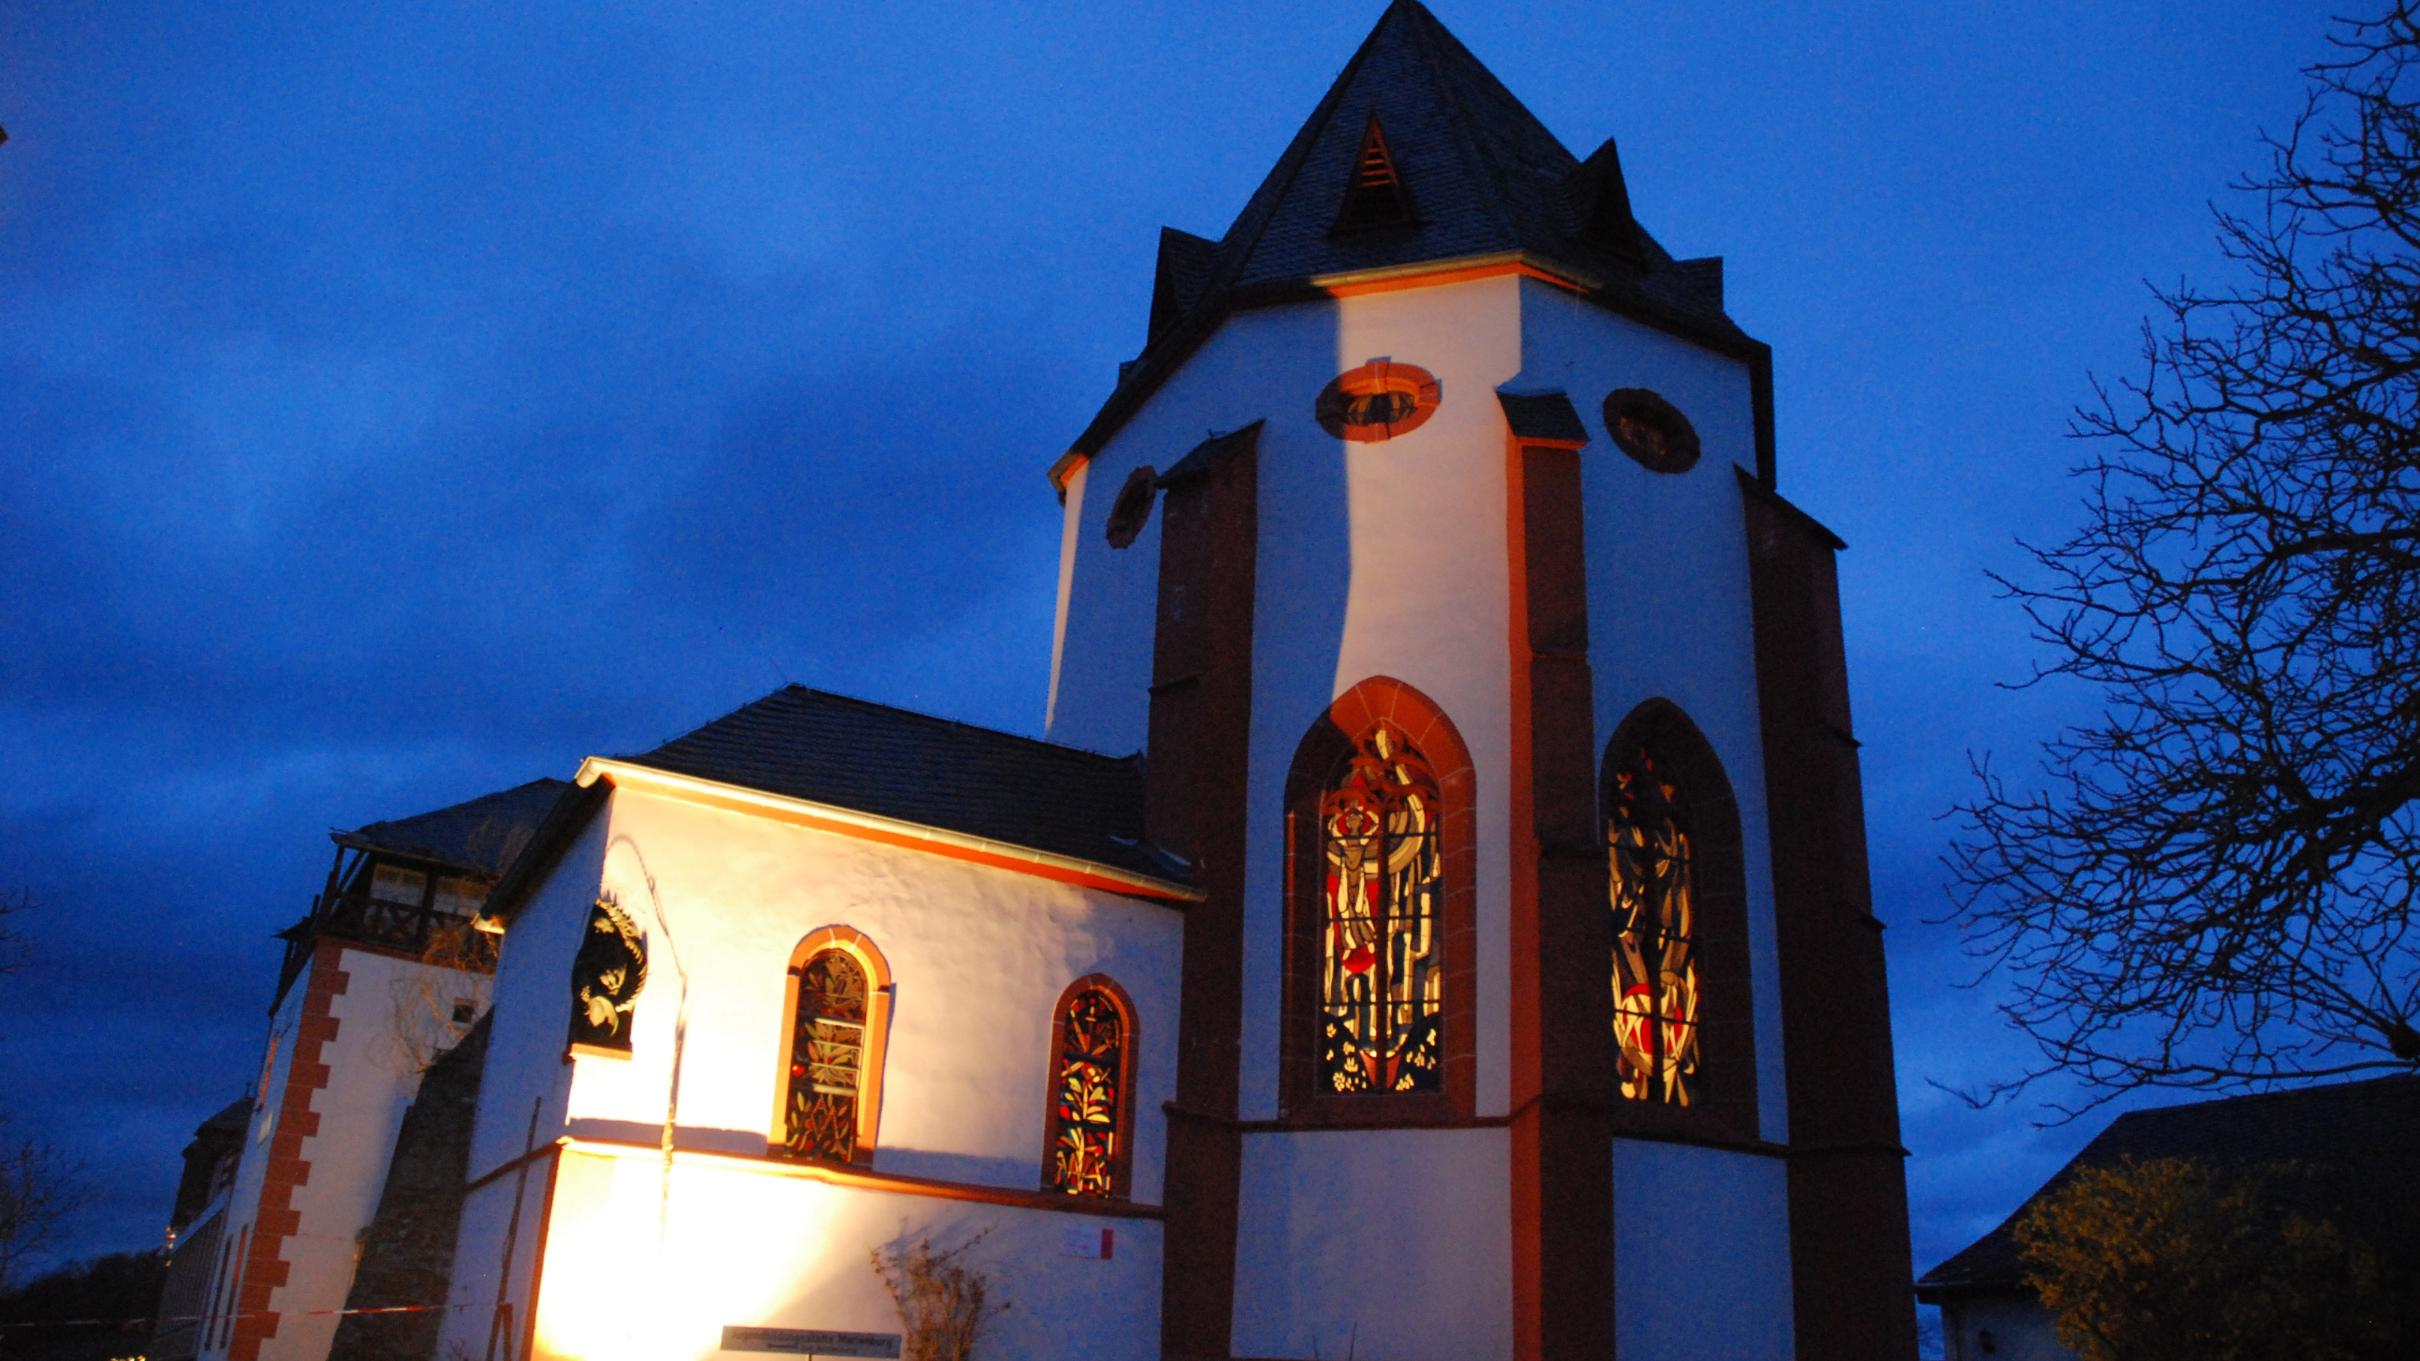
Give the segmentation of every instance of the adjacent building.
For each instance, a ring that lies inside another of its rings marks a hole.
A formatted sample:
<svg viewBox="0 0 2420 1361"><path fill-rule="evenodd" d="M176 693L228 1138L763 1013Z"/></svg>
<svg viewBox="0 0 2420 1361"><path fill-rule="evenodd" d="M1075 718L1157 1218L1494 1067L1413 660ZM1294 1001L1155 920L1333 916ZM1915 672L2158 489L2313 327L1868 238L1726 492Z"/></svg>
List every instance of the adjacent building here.
<svg viewBox="0 0 2420 1361"><path fill-rule="evenodd" d="M1928 1271L1915 1283L1918 1299L1941 1308L1946 1361L2072 1361L2075 1355L2057 1336L2054 1320L2031 1286L2014 1227L2037 1203L2063 1189L2079 1170L2157 1159L2184 1159L2218 1169L2275 1174L2270 1191L2286 1198L2283 1209L2338 1227L2375 1254L2382 1273L2377 1301L2401 1321L2389 1333L2402 1339L2385 1354L2405 1356L2420 1291L2420 1077L2398 1076L2134 1111L2119 1116L1999 1226Z"/></svg>

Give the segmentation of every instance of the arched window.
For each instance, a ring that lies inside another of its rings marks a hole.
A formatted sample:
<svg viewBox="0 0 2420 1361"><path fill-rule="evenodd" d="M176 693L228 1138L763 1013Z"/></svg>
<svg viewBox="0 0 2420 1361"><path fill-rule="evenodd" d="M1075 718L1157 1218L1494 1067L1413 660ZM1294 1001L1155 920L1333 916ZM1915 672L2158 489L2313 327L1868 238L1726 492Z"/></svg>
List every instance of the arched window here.
<svg viewBox="0 0 2420 1361"><path fill-rule="evenodd" d="M1303 1118L1400 1119L1411 1122L1468 1113L1475 1054L1470 995L1472 821L1472 773L1466 749L1437 706L1401 682L1374 677L1339 697L1298 750L1288 792L1290 934L1282 1079L1290 1114Z"/></svg>
<svg viewBox="0 0 2420 1361"><path fill-rule="evenodd" d="M1073 1196L1122 1197L1127 1194L1132 1132L1132 1078L1136 1037L1132 1004L1114 981L1095 974L1069 986L1056 1007L1052 1033L1050 1104L1042 1171L1043 1188Z"/></svg>
<svg viewBox="0 0 2420 1361"><path fill-rule="evenodd" d="M1756 1086L1744 883L1736 802L1711 745L1676 705L1653 699L1621 722L1605 752L1601 788L1609 887L1611 1024L1615 1044L1616 1092L1630 1104L1689 1109L1743 1137L1755 1135Z"/></svg>
<svg viewBox="0 0 2420 1361"><path fill-rule="evenodd" d="M1608 856L1613 923L1612 998L1620 1093L1625 1097L1688 1106L1696 1095L1700 1063L1699 996L1690 819L1680 788L1644 746L1618 755L1606 788Z"/></svg>
<svg viewBox="0 0 2420 1361"><path fill-rule="evenodd" d="M1384 720L1360 736L1355 751L1320 801L1319 833L1322 862L1320 988L1322 1035L1318 1081L1323 1091L1342 1093L1440 1090L1442 1085L1443 954L1442 927L1443 877L1437 826L1438 790L1429 763L1398 727Z"/></svg>
<svg viewBox="0 0 2420 1361"><path fill-rule="evenodd" d="M783 1049L781 1094L774 1130L775 1149L790 1156L825 1162L862 1163L870 1159L877 1122L890 984L887 964L869 940L848 927L828 927L811 934L794 953L789 976L788 1028Z"/></svg>

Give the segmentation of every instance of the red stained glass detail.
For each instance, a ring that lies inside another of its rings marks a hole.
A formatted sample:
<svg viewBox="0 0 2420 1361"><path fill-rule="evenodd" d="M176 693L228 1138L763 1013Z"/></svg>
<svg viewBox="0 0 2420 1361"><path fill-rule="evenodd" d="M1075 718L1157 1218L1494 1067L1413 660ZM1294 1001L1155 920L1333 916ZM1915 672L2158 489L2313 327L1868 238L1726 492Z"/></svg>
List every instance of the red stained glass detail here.
<svg viewBox="0 0 2420 1361"><path fill-rule="evenodd" d="M1615 769L1607 795L1607 835L1613 939L1612 963L1613 1020L1620 1092L1626 1098L1685 1106L1694 1104L1698 1096L1700 995L1694 952L1694 897L1691 822L1682 793L1642 748Z"/></svg>
<svg viewBox="0 0 2420 1361"><path fill-rule="evenodd" d="M1118 1194L1116 1179L1124 1104L1126 1025L1122 1010L1106 990L1091 987L1068 1001L1058 1028L1053 1106L1053 1127L1045 1169L1045 1186L1072 1196L1110 1197Z"/></svg>
<svg viewBox="0 0 2420 1361"><path fill-rule="evenodd" d="M1442 1082L1443 955L1440 938L1443 885L1437 780L1426 760L1394 725L1382 722L1363 735L1320 802L1325 928L1322 933L1320 1089L1335 1094L1437 1090Z"/></svg>

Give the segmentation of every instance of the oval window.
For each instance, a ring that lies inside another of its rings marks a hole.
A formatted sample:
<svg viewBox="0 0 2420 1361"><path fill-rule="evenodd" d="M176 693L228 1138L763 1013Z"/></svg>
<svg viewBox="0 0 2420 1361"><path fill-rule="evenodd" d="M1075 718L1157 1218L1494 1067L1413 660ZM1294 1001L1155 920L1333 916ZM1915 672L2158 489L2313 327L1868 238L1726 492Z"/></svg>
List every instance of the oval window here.
<svg viewBox="0 0 2420 1361"><path fill-rule="evenodd" d="M1106 537L1113 548L1124 549L1133 542L1147 521L1155 500L1157 477L1155 470L1147 465L1134 469L1114 499L1106 524Z"/></svg>
<svg viewBox="0 0 2420 1361"><path fill-rule="evenodd" d="M1441 395L1441 385L1427 370L1385 359L1376 359L1336 377L1318 394L1314 415L1329 434L1356 442L1381 442L1419 427L1436 411Z"/></svg>
<svg viewBox="0 0 2420 1361"><path fill-rule="evenodd" d="M1667 473L1685 472L1699 460L1701 448L1697 433L1682 413L1656 392L1639 388L1616 389L1604 400L1603 415L1609 435L1626 454L1652 471Z"/></svg>

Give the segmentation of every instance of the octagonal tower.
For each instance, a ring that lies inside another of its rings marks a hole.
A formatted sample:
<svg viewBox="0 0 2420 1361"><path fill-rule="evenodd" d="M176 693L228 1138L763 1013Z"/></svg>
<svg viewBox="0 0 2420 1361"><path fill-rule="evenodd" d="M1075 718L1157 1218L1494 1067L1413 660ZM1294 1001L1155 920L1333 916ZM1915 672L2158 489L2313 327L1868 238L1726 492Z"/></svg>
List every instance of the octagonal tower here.
<svg viewBox="0 0 2420 1361"><path fill-rule="evenodd" d="M1163 230L1146 347L1051 475L1066 504L1049 735L1103 751L1147 750L1151 837L1192 861L1207 898L1188 915L1177 1101L1171 1106L1163 1331L1166 1356L1913 1357L1906 1217L1878 923L1871 913L1832 559L1839 542L1776 492L1769 352L1724 313L1720 260L1676 260L1636 222L1613 144L1576 159L1417 2L1397 0L1221 239Z"/></svg>

